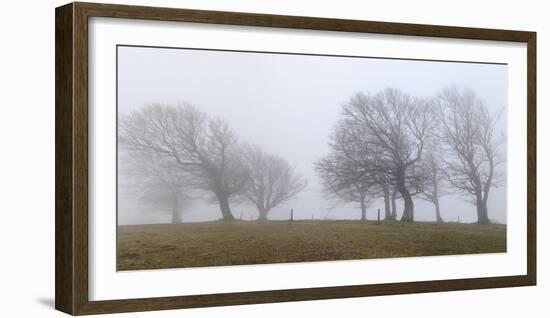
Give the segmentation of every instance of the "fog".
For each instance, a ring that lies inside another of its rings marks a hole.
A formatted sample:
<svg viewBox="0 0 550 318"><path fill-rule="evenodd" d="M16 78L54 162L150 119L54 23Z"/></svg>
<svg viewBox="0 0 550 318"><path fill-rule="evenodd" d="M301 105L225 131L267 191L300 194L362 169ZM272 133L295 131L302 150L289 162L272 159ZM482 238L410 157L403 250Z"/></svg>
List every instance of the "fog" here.
<svg viewBox="0 0 550 318"><path fill-rule="evenodd" d="M356 204L347 204L334 207L332 201L327 200L313 163L328 153L329 134L341 115L342 105L358 92L373 93L392 87L412 95L431 97L445 87L453 85L473 88L492 113L505 109L498 124L499 131L506 135L507 81L507 65L496 64L464 63L384 59L237 52L131 47L118 47L118 110L120 117L151 103L176 104L183 102L191 104L212 116L223 118L235 132L240 141L259 145L267 152L275 154L287 160L308 182L307 187L294 198L274 208L268 216L272 219L288 219L292 207L295 219L359 219L360 211ZM140 202L132 189L133 177L124 172L119 161L118 214L119 224L141 224L170 222L170 211L157 211ZM458 193L441 197L441 215L446 221L476 222L476 207ZM190 222L220 219L220 206L199 198L185 208L183 220ZM506 224L506 189L504 185L491 190L488 205L489 219ZM435 221L434 205L415 197L415 221ZM231 208L235 217L246 219L256 218L258 213L254 205L244 202L231 202ZM375 219L379 208L383 218L384 200L376 200L367 208L367 218ZM402 202L398 200L398 217L403 207ZM506 170L506 162L499 169Z"/></svg>

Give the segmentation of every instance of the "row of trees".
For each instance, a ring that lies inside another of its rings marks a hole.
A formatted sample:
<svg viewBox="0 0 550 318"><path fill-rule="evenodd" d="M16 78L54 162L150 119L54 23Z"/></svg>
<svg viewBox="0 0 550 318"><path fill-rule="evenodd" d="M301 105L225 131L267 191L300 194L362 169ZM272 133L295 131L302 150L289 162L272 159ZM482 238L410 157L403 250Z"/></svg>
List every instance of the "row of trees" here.
<svg viewBox="0 0 550 318"><path fill-rule="evenodd" d="M285 159L265 152L257 146L240 143L237 136L224 120L210 117L190 105L180 105L176 106L152 104L120 118L118 134L119 145L129 164L127 168L129 172L139 183L145 200L157 204L168 205L172 212L172 223L180 222L182 207L191 199L190 192L198 192L218 204L223 220L234 220L229 201L236 200L247 200L255 205L259 213L259 219L266 220L269 212L276 206L294 197L306 187L307 183Z"/></svg>
<svg viewBox="0 0 550 318"><path fill-rule="evenodd" d="M496 130L499 114L492 115L472 89L460 90L454 87L444 89L435 98L421 98L408 95L396 89L389 88L375 95L357 93L342 107L342 116L333 129L329 143L330 153L315 163L315 168L321 179L327 194L338 202L357 202L361 209L361 219L366 220L366 208L370 201L382 197L384 202L386 220L393 220L397 218L395 199L402 198L404 206L401 221L414 221L414 196L434 203L438 223L442 221L439 202L441 196L450 192L458 192L466 195L467 199L476 205L478 224L489 224L487 205L490 190L501 179L496 169L502 161L499 151L504 138Z"/></svg>

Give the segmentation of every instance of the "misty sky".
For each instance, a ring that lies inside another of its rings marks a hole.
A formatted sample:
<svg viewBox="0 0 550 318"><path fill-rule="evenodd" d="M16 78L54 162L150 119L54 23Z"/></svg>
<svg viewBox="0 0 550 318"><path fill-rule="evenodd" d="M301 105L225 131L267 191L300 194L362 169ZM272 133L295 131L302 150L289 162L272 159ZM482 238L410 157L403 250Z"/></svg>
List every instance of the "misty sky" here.
<svg viewBox="0 0 550 318"><path fill-rule="evenodd" d="M341 106L356 92L376 93L387 87L394 87L412 95L433 96L443 87L455 84L459 87L469 86L474 89L493 113L507 107L507 65L502 65L320 56L130 47L118 47L118 112L122 115L141 108L148 103L176 104L182 102L190 103L210 115L224 118L243 142L258 144L267 152L277 154L290 162L309 182L308 188L296 198L273 209L268 216L275 219L287 219L292 206L296 218L360 218L360 211L354 203L330 209L333 203L325 200L319 180L313 168L314 162L328 153L328 138L333 126L340 117ZM157 213L142 206L133 193L124 189L124 183L130 181L119 169L119 224L170 222L170 213ZM463 223L476 221L476 208L459 195L449 195L441 198L441 212L445 221L456 221L458 216ZM195 221L219 219L219 205L196 202L185 211L184 220ZM489 199L489 218L506 223L506 188L492 189ZM415 198L415 220L436 220L433 204ZM232 204L233 215L238 218L242 212L245 219L258 216L255 207L250 204ZM369 207L367 217L373 220L379 207L383 217L383 200L377 200ZM502 133L506 133L506 111L497 126ZM398 218L403 206L398 199Z"/></svg>

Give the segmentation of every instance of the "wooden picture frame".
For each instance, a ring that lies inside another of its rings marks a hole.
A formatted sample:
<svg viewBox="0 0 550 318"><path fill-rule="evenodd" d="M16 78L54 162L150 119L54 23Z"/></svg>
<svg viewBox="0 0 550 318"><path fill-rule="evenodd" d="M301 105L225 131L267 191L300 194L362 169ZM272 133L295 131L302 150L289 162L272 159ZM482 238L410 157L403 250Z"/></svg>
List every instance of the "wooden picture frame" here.
<svg viewBox="0 0 550 318"><path fill-rule="evenodd" d="M56 206L55 309L74 315L94 314L263 303L402 294L536 285L536 32L395 23L228 12L223 12L74 2L56 9L56 87L56 124ZM527 186L527 275L507 276L381 284L293 289L137 299L117 299L101 301L90 301L88 295L88 150L88 19L92 17L108 17L120 19L140 19L279 28L371 33L397 35L520 42L527 44Z"/></svg>

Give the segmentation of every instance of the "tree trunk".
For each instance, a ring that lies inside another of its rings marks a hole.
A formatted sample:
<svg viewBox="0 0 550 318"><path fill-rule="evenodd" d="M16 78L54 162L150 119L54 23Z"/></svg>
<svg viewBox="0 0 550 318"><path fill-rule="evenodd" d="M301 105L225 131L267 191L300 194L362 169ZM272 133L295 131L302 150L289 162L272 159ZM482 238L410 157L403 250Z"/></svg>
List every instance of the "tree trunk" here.
<svg viewBox="0 0 550 318"><path fill-rule="evenodd" d="M171 222L172 224L176 224L181 223L181 217L180 213L179 202L177 198L175 196L172 200L172 217Z"/></svg>
<svg viewBox="0 0 550 318"><path fill-rule="evenodd" d="M397 210L396 203L396 196L397 192L398 191L394 190L391 197L391 218L392 220L396 220L397 219L396 208Z"/></svg>
<svg viewBox="0 0 550 318"><path fill-rule="evenodd" d="M403 199L404 204L404 208L403 213L401 219L402 222L414 222L414 204L410 193L405 184L405 171L400 169L398 172L397 177L396 187L400 194Z"/></svg>
<svg viewBox="0 0 550 318"><path fill-rule="evenodd" d="M437 170L435 166L435 163L432 163L433 170L432 175L433 195L433 202L435 206L436 214L436 221L439 223L443 223L443 220L440 213L440 209L438 195L438 185L437 174L436 172Z"/></svg>
<svg viewBox="0 0 550 318"><path fill-rule="evenodd" d="M258 216L258 221L266 221L268 220L267 215L269 211L269 210L264 208L258 207L259 217Z"/></svg>
<svg viewBox="0 0 550 318"><path fill-rule="evenodd" d="M402 222L413 222L414 220L414 205L411 194L405 186L404 184L400 184L402 185L398 185L398 189L403 199L404 203L404 208L403 213L401 219Z"/></svg>
<svg viewBox="0 0 550 318"><path fill-rule="evenodd" d="M481 225L486 225L490 224L490 221L488 217L487 202L487 201L480 198L476 200L477 216L478 218L477 223Z"/></svg>
<svg viewBox="0 0 550 318"><path fill-rule="evenodd" d="M391 219L390 200L390 195L389 190L387 186L384 186L383 188L384 204L385 220L389 220Z"/></svg>
<svg viewBox="0 0 550 318"><path fill-rule="evenodd" d="M366 205L364 201L364 200L360 202L361 210L361 221L367 221L366 212Z"/></svg>
<svg viewBox="0 0 550 318"><path fill-rule="evenodd" d="M217 198L219 202L221 214L222 214L222 219L225 221L231 221L236 219L233 216L229 205L228 196L220 193L216 193Z"/></svg>
<svg viewBox="0 0 550 318"><path fill-rule="evenodd" d="M436 197L433 202L435 206L436 214L436 221L439 223L444 223L443 219L442 219L440 211L440 207L439 202L437 197Z"/></svg>

